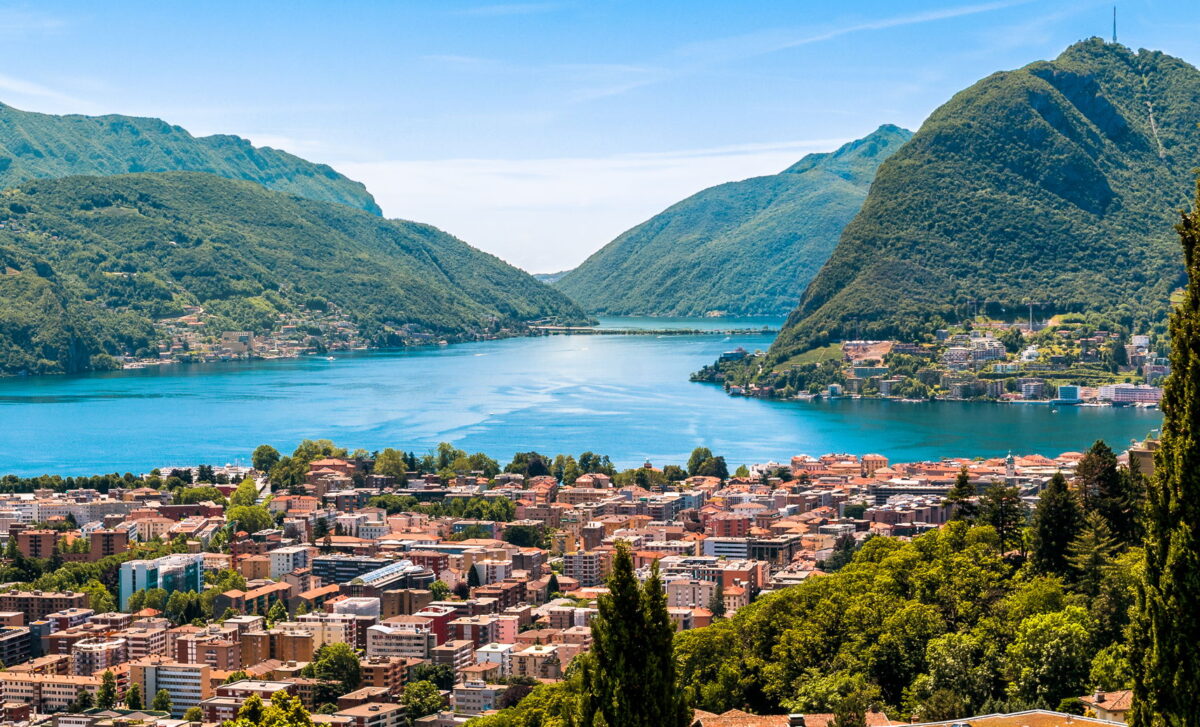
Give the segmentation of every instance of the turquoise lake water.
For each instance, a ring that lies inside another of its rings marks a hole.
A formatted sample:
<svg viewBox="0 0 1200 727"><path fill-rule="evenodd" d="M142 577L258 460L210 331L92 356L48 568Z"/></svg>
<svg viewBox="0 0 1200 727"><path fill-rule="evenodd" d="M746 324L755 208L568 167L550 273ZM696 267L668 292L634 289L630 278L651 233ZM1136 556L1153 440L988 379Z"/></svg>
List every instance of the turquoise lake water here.
<svg viewBox="0 0 1200 727"><path fill-rule="evenodd" d="M330 438L344 446L374 449L390 446L423 452L441 440L506 461L516 451L604 453L623 466L684 462L693 446L706 445L733 465L828 452L881 453L897 461L954 456L992 456L1007 452L1055 454L1082 449L1101 437L1118 450L1160 425L1160 412L1134 409L1085 408L941 402L916 404L876 400L777 402L728 397L718 386L689 383L688 374L735 346L766 349L770 335L557 336L339 355L331 362L322 357L170 367L80 376L0 379L0 474L142 472L159 465L246 462L254 446L265 442L289 452L301 438ZM778 327L779 319L715 320L642 319L601 322L609 327L692 328Z"/></svg>

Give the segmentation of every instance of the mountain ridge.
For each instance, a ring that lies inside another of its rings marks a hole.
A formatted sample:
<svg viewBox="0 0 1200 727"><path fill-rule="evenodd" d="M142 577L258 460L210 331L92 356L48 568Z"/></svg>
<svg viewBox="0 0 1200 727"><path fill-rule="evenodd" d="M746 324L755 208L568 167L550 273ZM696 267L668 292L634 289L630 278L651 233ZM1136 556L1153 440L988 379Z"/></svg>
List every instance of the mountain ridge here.
<svg viewBox="0 0 1200 727"><path fill-rule="evenodd" d="M936 110L906 146L882 164L861 210L847 226L827 264L811 282L771 350L767 363L778 364L799 352L853 334L868 338L931 339L934 330L957 321L956 308L965 299L982 300L986 313L1014 317L1026 301L1038 301L1044 313L1093 312L1114 317L1124 326L1162 327L1170 292L1183 282L1171 224L1191 187L1190 171L1200 157L1200 139L1194 110L1200 101L1200 71L1181 60L1156 51L1133 51L1095 38L1071 45L1053 61L1037 61L1020 69L992 74L960 92Z"/></svg>
<svg viewBox="0 0 1200 727"><path fill-rule="evenodd" d="M863 201L877 165L910 137L912 133L890 124L830 152L810 154L779 173L721 184L692 195L617 237L553 284L591 312L614 315L700 316L705 315L784 315L793 308L807 282L827 259L842 229Z"/></svg>
<svg viewBox="0 0 1200 727"><path fill-rule="evenodd" d="M155 324L202 308L208 317L199 330L211 338L226 330L275 333L285 315L331 307L341 311L363 341L378 347L523 332L532 320L551 319L578 322L587 318L567 297L505 262L426 224L384 219L337 203L321 202L267 189L256 183L193 171L39 179L0 192L0 373L57 373L112 368L119 356L155 357L162 334Z"/></svg>
<svg viewBox="0 0 1200 727"><path fill-rule="evenodd" d="M78 114L58 115L24 111L0 102L0 190L34 179L82 175L105 175L146 172L193 171L256 182L268 188L320 201L335 202L382 216L382 211L364 185L349 179L326 164L315 163L270 146L257 147L244 138L225 133L196 137L182 127L157 118L112 114L93 116Z"/></svg>

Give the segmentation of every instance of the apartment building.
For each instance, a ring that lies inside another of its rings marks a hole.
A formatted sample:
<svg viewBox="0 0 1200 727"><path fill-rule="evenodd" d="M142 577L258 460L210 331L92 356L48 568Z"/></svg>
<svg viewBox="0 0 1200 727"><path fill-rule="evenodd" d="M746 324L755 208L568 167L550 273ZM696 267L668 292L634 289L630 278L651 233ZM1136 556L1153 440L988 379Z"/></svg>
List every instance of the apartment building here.
<svg viewBox="0 0 1200 727"><path fill-rule="evenodd" d="M161 689L166 689L171 698L171 712L173 717L180 717L188 709L195 706L212 695L212 686L210 676L210 667L206 664L185 664L159 657L146 657L129 663L129 682L138 684L143 695L154 695Z"/></svg>
<svg viewBox="0 0 1200 727"><path fill-rule="evenodd" d="M86 593L76 592L19 591L14 589L0 593L0 611L18 611L26 614L26 623L44 619L49 614L66 609L88 607L90 599Z"/></svg>

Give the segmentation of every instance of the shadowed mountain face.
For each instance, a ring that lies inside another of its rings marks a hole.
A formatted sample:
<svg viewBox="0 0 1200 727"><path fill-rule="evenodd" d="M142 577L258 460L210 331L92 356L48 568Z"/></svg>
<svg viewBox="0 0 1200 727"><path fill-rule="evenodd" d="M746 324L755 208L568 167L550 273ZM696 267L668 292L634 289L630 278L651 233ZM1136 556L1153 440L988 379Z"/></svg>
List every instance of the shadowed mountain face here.
<svg viewBox="0 0 1200 727"><path fill-rule="evenodd" d="M220 135L196 138L184 129L158 119L113 115L94 117L79 115L59 116L21 111L0 103L0 190L32 179L78 175L107 175L142 172L195 171L257 182L265 187L318 201L335 202L380 215L380 209L363 184L350 180L326 165L310 162L274 148L256 147L238 136Z"/></svg>
<svg viewBox="0 0 1200 727"><path fill-rule="evenodd" d="M181 316L193 305L204 309L206 334L234 331L272 332L279 327L283 316L306 310L337 309L367 343L395 345L428 337L462 337L520 329L531 320L549 318L575 323L587 319L567 297L517 269L431 226L385 219L350 207L271 191L257 184L193 171L37 180L0 193L0 373L72 372L113 366L107 355L155 355L158 336L153 321Z"/></svg>
<svg viewBox="0 0 1200 727"><path fill-rule="evenodd" d="M1192 186L1191 171L1200 160L1200 72L1183 61L1154 51L1138 51L1093 39L1073 45L1055 60L989 76L955 96L931 115L911 141L881 166L861 211L845 230L831 258L810 286L770 352L774 364L810 347L846 337L925 339L937 328L955 320L968 299L990 314L1015 317L1025 301L1038 301L1043 314L1098 311L1127 326L1163 320L1171 291L1183 283L1183 270L1172 225Z"/></svg>
<svg viewBox="0 0 1200 727"><path fill-rule="evenodd" d="M620 236L553 284L589 310L603 314L628 315L693 316L717 313L729 315L784 315L795 307L803 290L832 252L843 228L860 208L879 164L910 138L911 132L888 125L831 153L811 154L781 173L715 186L691 196Z"/></svg>

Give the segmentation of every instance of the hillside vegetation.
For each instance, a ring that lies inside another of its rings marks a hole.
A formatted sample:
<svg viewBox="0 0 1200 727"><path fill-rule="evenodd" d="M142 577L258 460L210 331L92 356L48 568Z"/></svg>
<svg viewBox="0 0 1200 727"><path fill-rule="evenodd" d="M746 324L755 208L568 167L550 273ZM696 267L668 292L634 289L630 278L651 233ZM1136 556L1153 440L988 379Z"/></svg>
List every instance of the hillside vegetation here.
<svg viewBox="0 0 1200 727"><path fill-rule="evenodd" d="M1175 57L1091 39L1069 47L1058 59L992 75L961 92L933 113L914 137L881 166L861 211L845 230L828 263L814 279L772 349L771 359L779 363L801 350L849 336L927 340L937 328L954 321L966 300L977 300L988 315L1018 318L1026 301L1037 301L1039 314L1099 311L1133 329L1164 319L1171 291L1181 286L1184 277L1173 235L1174 210L1184 206L1191 173L1200 158L1200 71Z"/></svg>
<svg viewBox="0 0 1200 727"><path fill-rule="evenodd" d="M887 124L866 137L847 144L831 153L811 154L779 174L723 184L699 192L621 235L554 284L590 311L614 315L697 316L716 313L731 315L784 315L793 310L804 289L832 252L845 225L859 211L878 166L912 136L911 132Z"/></svg>
<svg viewBox="0 0 1200 727"><path fill-rule="evenodd" d="M209 174L172 172L34 181L0 193L0 373L72 372L114 366L111 355L153 355L154 320L183 315L185 306L203 306L215 330L271 331L283 312L337 306L357 326L363 338L376 345L397 345L420 333L452 338L523 327L529 320L551 318L574 323L587 318L565 296L506 263L428 225L388 220L338 204L312 201Z"/></svg>
<svg viewBox="0 0 1200 727"><path fill-rule="evenodd" d="M115 115L98 116L68 115L62 116L22 111L0 103L0 190L32 179L78 175L107 175L142 172L185 171L206 172L233 179L251 180L270 188L315 200L340 203L380 215L381 210L362 184L348 179L325 164L317 164L269 147L256 147L240 137L225 134L196 138L186 130L158 119Z"/></svg>

